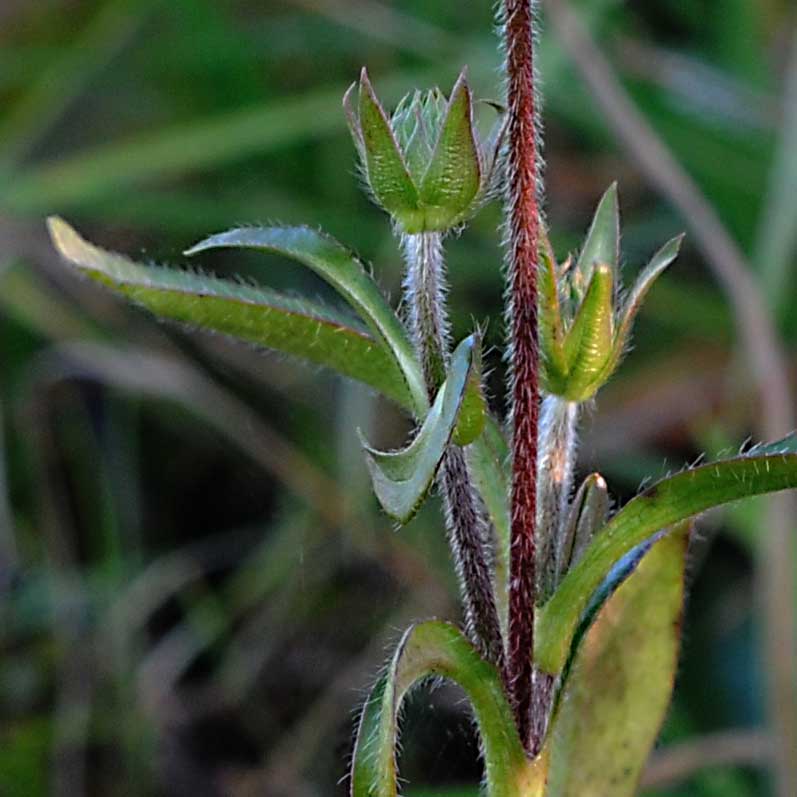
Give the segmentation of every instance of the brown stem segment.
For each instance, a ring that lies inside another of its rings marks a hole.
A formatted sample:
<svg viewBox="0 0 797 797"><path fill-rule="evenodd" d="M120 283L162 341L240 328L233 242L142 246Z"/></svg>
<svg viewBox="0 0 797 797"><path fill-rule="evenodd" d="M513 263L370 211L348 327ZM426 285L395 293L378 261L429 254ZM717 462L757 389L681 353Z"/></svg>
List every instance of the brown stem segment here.
<svg viewBox="0 0 797 797"><path fill-rule="evenodd" d="M508 179L506 204L508 235L508 314L510 342L512 449L511 533L508 644L507 659L508 685L521 738L529 752L537 751L540 742L532 722L533 642L535 598L535 544L537 444L539 405L538 367L537 280L539 234L537 112L534 85L534 48L532 0L504 0L502 18L506 59L508 119Z"/></svg>

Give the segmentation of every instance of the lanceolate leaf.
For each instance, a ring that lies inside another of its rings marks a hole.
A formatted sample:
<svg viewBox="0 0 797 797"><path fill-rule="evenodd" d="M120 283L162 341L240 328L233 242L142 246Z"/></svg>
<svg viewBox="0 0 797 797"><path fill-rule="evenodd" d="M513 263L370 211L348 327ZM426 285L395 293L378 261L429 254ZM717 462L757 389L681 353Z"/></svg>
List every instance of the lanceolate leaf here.
<svg viewBox="0 0 797 797"><path fill-rule="evenodd" d="M310 268L335 288L357 311L378 339L382 341L392 354L405 379L412 401L411 408L417 417L424 418L429 407L422 373L402 325L359 260L348 250L333 239L315 230L303 227L238 228L206 238L185 253L191 255L214 248L247 248L277 253L296 260Z"/></svg>
<svg viewBox="0 0 797 797"><path fill-rule="evenodd" d="M401 217L407 214L412 215L418 209L418 194L385 113L377 98L365 69L362 70L359 89L359 116L360 134L365 154L365 165L369 185L377 201L387 212Z"/></svg>
<svg viewBox="0 0 797 797"><path fill-rule="evenodd" d="M367 463L372 479L374 490L384 510L394 519L402 523L408 522L416 512L432 483L455 427L472 368L476 341L471 335L461 342L453 354L446 381L438 392L432 407L412 442L404 449L393 452L381 452L371 448L364 442Z"/></svg>
<svg viewBox="0 0 797 797"><path fill-rule="evenodd" d="M590 598L614 565L628 552L660 530L716 506L742 498L797 487L797 439L793 436L748 455L693 468L661 481L646 489L619 511L595 537L579 562L567 575L549 601L541 608L537 619L535 659L539 667L553 675L561 672L569 653L572 640L580 618Z"/></svg>
<svg viewBox="0 0 797 797"><path fill-rule="evenodd" d="M607 379L616 367L628 343L632 325L642 303L655 281L673 261L677 258L684 235L679 235L669 241L656 252L648 264L639 275L624 304L618 323L611 356L604 367L600 379Z"/></svg>
<svg viewBox="0 0 797 797"><path fill-rule="evenodd" d="M433 212L434 208L441 208L443 213L452 217L466 210L479 191L481 180L480 156L473 130L471 93L467 83L464 69L452 91L447 111L433 155L421 186L421 199L423 204L428 206L427 213Z"/></svg>
<svg viewBox="0 0 797 797"><path fill-rule="evenodd" d="M160 317L219 332L311 361L363 382L405 405L411 404L411 396L395 358L383 344L355 322L344 319L330 309L315 303L290 297L262 288L190 272L138 264L121 255L105 251L86 242L63 219L51 218L48 224L53 241L62 256L88 276L143 306Z"/></svg>
<svg viewBox="0 0 797 797"><path fill-rule="evenodd" d="M595 213L582 250L577 261L576 267L583 275L585 282L585 287L591 277L593 267L597 263L601 263L611 266L616 274L619 264L619 216L617 184L613 183L607 190L600 201Z"/></svg>
<svg viewBox="0 0 797 797"><path fill-rule="evenodd" d="M539 797L542 784L533 785L535 774L526 762L525 755L516 732L512 712L505 696L501 679L496 669L482 658L457 628L443 622L427 622L412 627L405 633L387 671L374 688L363 709L356 740L351 777L351 797L397 797L396 747L397 743L397 717L402 701L414 684L431 676L440 676L453 680L464 690L472 706L482 739L488 797ZM521 778L525 778L526 790L520 790Z"/></svg>
<svg viewBox="0 0 797 797"><path fill-rule="evenodd" d="M684 569L689 527L688 521L654 544L624 583L608 599L580 643L565 682L552 723L549 778L545 797L631 797L635 794L641 772L662 722L671 694L677 662L684 589Z"/></svg>

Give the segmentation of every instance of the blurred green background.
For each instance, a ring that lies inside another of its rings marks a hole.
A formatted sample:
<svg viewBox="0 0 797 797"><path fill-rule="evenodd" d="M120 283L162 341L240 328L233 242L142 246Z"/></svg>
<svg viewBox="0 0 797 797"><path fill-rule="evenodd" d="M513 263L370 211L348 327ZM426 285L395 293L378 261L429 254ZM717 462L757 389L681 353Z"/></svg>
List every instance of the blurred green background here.
<svg viewBox="0 0 797 797"><path fill-rule="evenodd" d="M356 427L377 444L398 445L408 430L406 418L362 388L268 353L156 322L61 268L47 240L43 218L59 212L96 243L142 258L179 265L182 250L205 235L243 222L317 223L369 259L385 291L399 297L400 261L385 218L361 194L339 99L364 63L389 104L414 87L449 86L467 62L477 97L501 98L492 3L391 0L2 0L0 10L0 794L11 797L102 795L342 795L356 707L405 624L416 618L459 615L436 499L398 534L376 508L359 451ZM656 3L583 0L574 4L635 102L743 247L794 365L797 330L795 269L797 228L797 14L792 0L666 0ZM587 419L579 468L604 472L619 502L634 494L640 483L710 453L736 448L760 428L760 400L737 345L736 318L689 237L683 255L653 291L637 326L634 352ZM682 660L675 697L646 794L739 797L769 794L760 593L755 564L767 531L761 502L704 517L694 549ZM545 101L548 221L558 253L577 247L598 197L613 178L620 181L626 268L629 278L661 242L689 226L620 147L557 39L546 30L540 42ZM416 694L406 711L401 764L408 795L476 795L480 772L473 728L460 694L448 687ZM492 204L448 248L455 336L486 320L493 408L503 413L500 208ZM335 300L321 281L281 259L214 253L201 267ZM717 743L731 763L673 771L672 743L706 761L697 740L721 730Z"/></svg>

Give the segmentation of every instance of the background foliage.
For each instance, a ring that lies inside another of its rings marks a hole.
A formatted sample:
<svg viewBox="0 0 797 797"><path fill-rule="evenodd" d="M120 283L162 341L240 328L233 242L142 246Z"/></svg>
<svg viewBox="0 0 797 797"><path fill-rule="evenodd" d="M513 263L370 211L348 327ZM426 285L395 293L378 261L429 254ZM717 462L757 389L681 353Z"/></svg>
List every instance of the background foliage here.
<svg viewBox="0 0 797 797"><path fill-rule="evenodd" d="M366 63L379 93L392 101L414 86L450 85L465 62L478 97L499 97L492 4L369 0L171 0L5 0L0 11L0 788L2 794L342 795L354 708L384 662L387 648L411 618L455 617L455 590L435 501L397 535L372 498L355 430L382 448L404 441L407 419L357 386L217 338L161 325L58 268L41 220L49 213L67 215L91 240L135 256L179 264L182 250L208 233L246 222L317 223L372 262L382 287L397 297L400 262L384 218L359 192L339 98ZM641 3L591 0L578 5L631 95L750 256L793 363L797 332L793 187L797 182L797 99L786 94L795 12L786 0ZM688 238L684 254L654 288L637 323L634 354L602 395L586 431L579 468L601 470L622 499L632 496L645 476L658 476L706 452L734 449L757 429L759 400L736 347L735 318ZM721 753L741 748L741 763L702 769L667 787L661 768L651 770L649 794L740 797L769 794L763 770L763 668L754 565L765 534L761 503L704 517L694 552L682 664L661 747L731 729ZM575 247L606 184L620 180L628 280L656 244L687 226L620 149L556 39L545 33L542 44L546 102L547 212L556 251ZM406 713L402 768L409 794L474 794L480 775L470 721L457 691L448 687L416 697ZM484 319L493 406L503 407L499 207L491 204L449 248L456 338ZM325 284L281 259L214 251L201 266L335 301Z"/></svg>

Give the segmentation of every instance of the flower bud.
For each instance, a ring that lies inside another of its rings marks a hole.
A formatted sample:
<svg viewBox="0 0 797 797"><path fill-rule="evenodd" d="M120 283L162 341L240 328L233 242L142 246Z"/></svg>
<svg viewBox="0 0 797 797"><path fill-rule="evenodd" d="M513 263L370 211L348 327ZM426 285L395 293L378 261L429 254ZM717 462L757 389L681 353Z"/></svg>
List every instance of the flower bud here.
<svg viewBox="0 0 797 797"><path fill-rule="evenodd" d="M448 101L438 89L426 92L417 91L403 98L389 119L375 93L364 68L359 83L350 87L343 100L351 132L359 154L366 184L375 202L387 212L403 232L410 234L425 232L444 232L462 223L477 210L489 194L493 182L503 123L500 119L493 134L483 146L473 121L472 98L464 69L456 82ZM356 107L354 94L358 91Z"/></svg>
<svg viewBox="0 0 797 797"><path fill-rule="evenodd" d="M655 280L677 256L683 236L672 239L659 250L639 276L633 288L622 302L619 274L619 216L616 184L612 184L601 199L580 255L575 265L569 257L561 266L557 264L547 238L543 240L540 255L540 344L543 356L543 385L548 392L571 401L588 401L613 374L628 344L631 328L642 301Z"/></svg>

